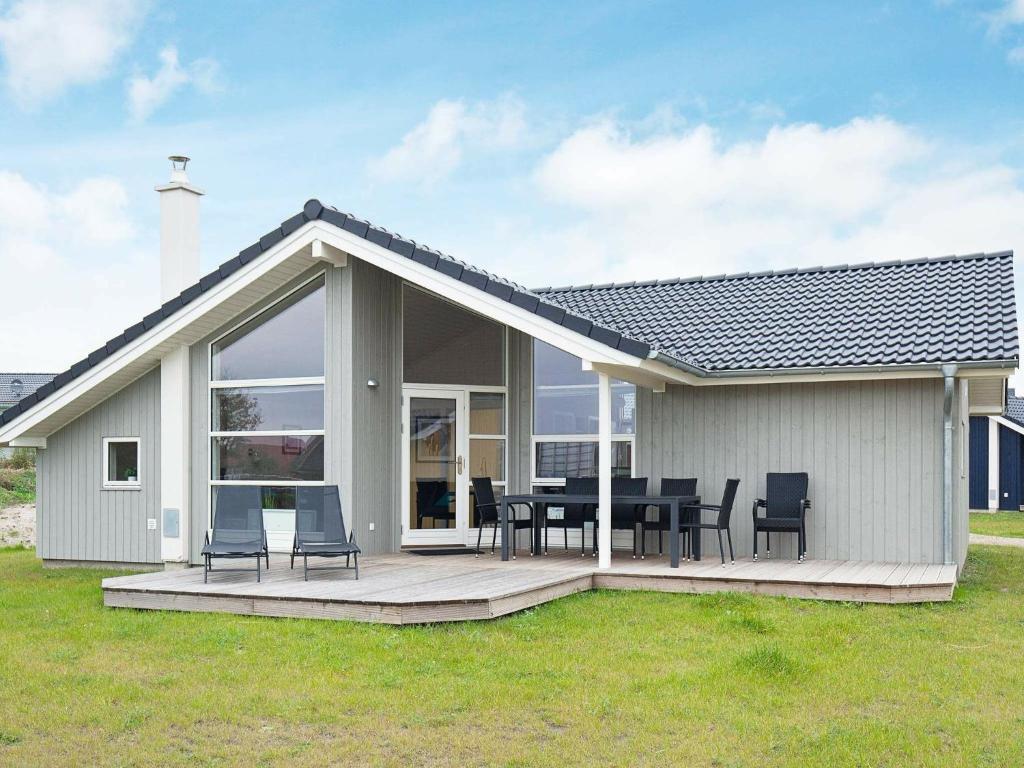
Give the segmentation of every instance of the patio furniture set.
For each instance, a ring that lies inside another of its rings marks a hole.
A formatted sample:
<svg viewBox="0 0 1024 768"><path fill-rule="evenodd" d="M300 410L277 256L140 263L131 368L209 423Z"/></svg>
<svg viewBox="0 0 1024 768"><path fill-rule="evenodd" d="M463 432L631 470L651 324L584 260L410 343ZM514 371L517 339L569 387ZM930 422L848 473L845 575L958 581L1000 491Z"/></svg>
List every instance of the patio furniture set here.
<svg viewBox="0 0 1024 768"><path fill-rule="evenodd" d="M663 551L663 534L669 533L670 566L679 567L681 540L684 558L701 559L701 530L713 530L717 533L721 560L724 567L726 542L731 562L735 562L730 528L731 514L740 480L728 479L719 504L704 504L696 493L697 478L662 478L659 494L648 494L648 478L613 478L611 492L611 528L633 530L633 554L646 557L646 532L658 531L659 553ZM599 490L597 477L567 478L563 492L504 495L498 502L489 476L472 478L478 526L477 556L485 525L493 526L491 549L493 555L499 526L504 532L501 544L501 560L515 559L515 533L531 529L531 555L547 554L550 528L563 529L563 547L568 550L568 529L581 530L581 556L586 554L585 525L592 524L592 555L597 552ZM359 579L358 558L361 550L346 529L337 485L296 488L295 532L289 566L294 569L296 557L302 556L304 580L308 581L310 570L354 570L355 579ZM226 486L219 488L215 501L213 529L207 533L202 551L206 584L215 559L254 559L257 583L264 565L269 570L269 552L263 518L261 488L253 486ZM807 473L768 473L765 499L755 499L752 511L754 530L754 560L758 560L756 534L778 532L797 533L799 561L804 561L807 549L806 524L808 477ZM345 565L309 567L309 557L345 558ZM709 521L701 517L704 512L715 513ZM248 570L218 568L217 572ZM554 508L562 509L560 515L552 514Z"/></svg>
<svg viewBox="0 0 1024 768"><path fill-rule="evenodd" d="M657 531L659 535L659 555L663 550L663 535L668 531L669 535L670 565L675 568L679 566L681 538L684 558L701 559L701 530L713 530L717 532L721 561L725 566L725 546L727 542L731 562L735 562L730 528L731 516L740 479L727 479L720 504L704 504L696 493L697 478L662 478L658 495L648 495L648 478L612 477L611 498L611 525L613 529L633 531L633 557L646 558L646 532ZM515 532L532 528L531 554L548 553L549 528L563 528L563 547L568 550L568 529L579 528L581 535L581 556L586 554L585 525L592 525L591 553L596 555L599 523L597 512L599 502L598 477L567 478L563 493L552 492L506 495L496 501L490 477L472 478L480 525L477 546L479 551L484 524L493 525L492 554L499 525L508 535L502 535L502 559L515 558ZM754 534L754 561L758 558L756 535L764 532L770 557L769 534L773 532L798 534L798 561L803 562L807 553L806 513L810 506L807 473L768 473L765 498L755 499L752 511ZM561 515L551 515L552 507L561 509ZM702 518L704 512L714 513L713 519Z"/></svg>

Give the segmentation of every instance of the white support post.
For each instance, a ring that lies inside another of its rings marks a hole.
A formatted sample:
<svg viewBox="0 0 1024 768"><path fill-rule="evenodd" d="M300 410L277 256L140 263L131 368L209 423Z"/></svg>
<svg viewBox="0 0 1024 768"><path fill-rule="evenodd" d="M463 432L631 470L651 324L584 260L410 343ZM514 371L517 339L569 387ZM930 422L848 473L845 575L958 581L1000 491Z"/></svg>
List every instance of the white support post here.
<svg viewBox="0 0 1024 768"><path fill-rule="evenodd" d="M999 434L1000 426L996 419L989 417L988 422L988 510L998 510L1000 505L1000 486L999 469L1000 455Z"/></svg>
<svg viewBox="0 0 1024 768"><path fill-rule="evenodd" d="M188 563L190 559L189 470L190 463L189 396L189 347L180 346L161 359L161 422L160 447L161 559L167 563Z"/></svg>
<svg viewBox="0 0 1024 768"><path fill-rule="evenodd" d="M599 389L599 443L598 447L599 463L599 494L598 517L599 526L598 545L598 567L602 569L611 568L612 534L611 494L612 458L612 419L611 408L612 402L610 377L605 373L598 373Z"/></svg>

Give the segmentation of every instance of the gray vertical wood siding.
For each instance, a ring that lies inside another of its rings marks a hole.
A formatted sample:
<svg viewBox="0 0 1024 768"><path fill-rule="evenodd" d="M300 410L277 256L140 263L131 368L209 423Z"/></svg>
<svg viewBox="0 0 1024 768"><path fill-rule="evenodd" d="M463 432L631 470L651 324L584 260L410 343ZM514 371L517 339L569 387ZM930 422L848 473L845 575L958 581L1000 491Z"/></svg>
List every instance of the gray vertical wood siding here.
<svg viewBox="0 0 1024 768"><path fill-rule="evenodd" d="M810 474L809 553L814 558L924 562L942 562L942 381L935 379L830 383L721 386L700 388L671 386L662 395L638 388L637 474L650 476L653 489L661 477L699 477L698 491L708 503L717 503L728 476L741 479L731 527L738 557L752 552L752 501L764 494L765 474L770 471L806 471ZM795 536L772 534L772 555L795 556ZM718 554L713 532L702 540ZM961 507L966 508L966 499L960 490Z"/></svg>
<svg viewBox="0 0 1024 768"><path fill-rule="evenodd" d="M351 346L349 375L338 378L351 382L351 429L347 443L351 478L352 500L350 504L352 524L361 548L368 553L396 551L400 546L400 476L402 353L402 281L394 275L357 259L352 259L347 270L351 291L347 305L350 309ZM376 388L367 387L367 381L373 377L380 385ZM372 522L376 530L368 530Z"/></svg>
<svg viewBox="0 0 1024 768"><path fill-rule="evenodd" d="M38 452L37 523L38 555L45 560L66 560L129 563L159 563L161 558L159 530L148 530L147 519L159 520L160 474L160 369L154 369L47 438L47 448ZM140 490L104 490L103 485L103 437L140 437Z"/></svg>

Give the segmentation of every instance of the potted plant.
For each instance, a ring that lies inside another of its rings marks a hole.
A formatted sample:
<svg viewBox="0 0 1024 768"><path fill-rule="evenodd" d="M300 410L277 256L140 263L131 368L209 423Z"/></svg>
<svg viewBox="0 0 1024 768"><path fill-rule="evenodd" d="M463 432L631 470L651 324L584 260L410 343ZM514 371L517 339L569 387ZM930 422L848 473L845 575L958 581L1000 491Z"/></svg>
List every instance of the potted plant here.
<svg viewBox="0 0 1024 768"><path fill-rule="evenodd" d="M124 477L126 482L130 482L132 483L137 482L137 472L136 468L131 467L124 469Z"/></svg>

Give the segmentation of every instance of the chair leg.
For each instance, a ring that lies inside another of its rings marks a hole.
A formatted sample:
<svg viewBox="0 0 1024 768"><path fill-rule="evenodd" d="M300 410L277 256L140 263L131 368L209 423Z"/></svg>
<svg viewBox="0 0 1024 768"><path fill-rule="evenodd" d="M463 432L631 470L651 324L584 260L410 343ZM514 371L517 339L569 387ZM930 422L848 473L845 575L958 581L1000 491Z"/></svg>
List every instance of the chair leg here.
<svg viewBox="0 0 1024 768"><path fill-rule="evenodd" d="M756 562L758 559L757 536L758 531L755 526L753 538L753 560Z"/></svg>
<svg viewBox="0 0 1024 768"><path fill-rule="evenodd" d="M641 560L645 559L646 541L646 531L641 524L641 538L640 542L641 552Z"/></svg>
<svg viewBox="0 0 1024 768"><path fill-rule="evenodd" d="M721 561L722 566L725 566L724 549L723 541L722 536L722 529L718 528L717 532L719 544Z"/></svg>
<svg viewBox="0 0 1024 768"><path fill-rule="evenodd" d="M734 556L733 547L731 539L731 529L726 529L727 538L729 547L730 557L731 564L735 564L735 560Z"/></svg>
<svg viewBox="0 0 1024 768"><path fill-rule="evenodd" d="M659 529L658 533L659 539L659 555L664 555L663 548L663 533L659 524Z"/></svg>
<svg viewBox="0 0 1024 768"><path fill-rule="evenodd" d="M479 556L481 539L482 535L483 521L481 520L479 525L478 532L478 541L477 541L475 557L478 558Z"/></svg>
<svg viewBox="0 0 1024 768"><path fill-rule="evenodd" d="M304 581L308 581L308 554L303 552L303 554Z"/></svg>
<svg viewBox="0 0 1024 768"><path fill-rule="evenodd" d="M498 521L496 520L493 525L491 555L493 556L495 552L496 536L498 525Z"/></svg>
<svg viewBox="0 0 1024 768"><path fill-rule="evenodd" d="M567 529L568 531L567 525L563 525L564 543L564 549L567 553L568 549L568 542Z"/></svg>
<svg viewBox="0 0 1024 768"><path fill-rule="evenodd" d="M766 542L766 558L770 560L771 559L770 542L770 532L765 530Z"/></svg>
<svg viewBox="0 0 1024 768"><path fill-rule="evenodd" d="M516 558L516 531L514 521L511 524L510 544L510 548L512 555L512 559L515 560Z"/></svg>
<svg viewBox="0 0 1024 768"><path fill-rule="evenodd" d="M256 568L257 582L259 583L261 580L261 562L262 556L256 556Z"/></svg>
<svg viewBox="0 0 1024 768"><path fill-rule="evenodd" d="M355 579L359 581L358 553L353 554L355 574Z"/></svg>
<svg viewBox="0 0 1024 768"><path fill-rule="evenodd" d="M204 555L204 583L208 583L208 576L210 563L210 559L209 555Z"/></svg>

